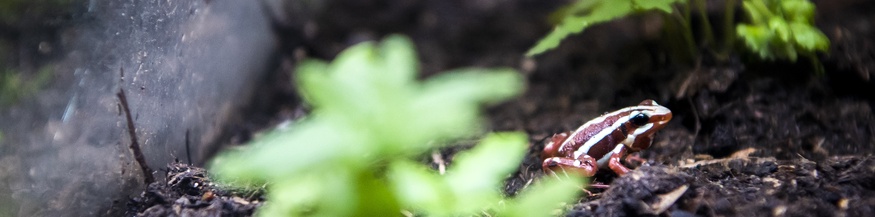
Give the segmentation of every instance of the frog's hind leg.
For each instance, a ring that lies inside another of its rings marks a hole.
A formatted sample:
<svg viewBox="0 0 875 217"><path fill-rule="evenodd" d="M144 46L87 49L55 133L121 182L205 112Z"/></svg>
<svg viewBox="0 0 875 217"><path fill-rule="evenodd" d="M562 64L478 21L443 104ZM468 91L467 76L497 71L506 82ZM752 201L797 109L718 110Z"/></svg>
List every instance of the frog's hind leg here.
<svg viewBox="0 0 875 217"><path fill-rule="evenodd" d="M562 171L566 175L570 172L575 173L581 175L585 177L592 177L598 170L597 160L587 155L583 155L580 160L576 159L557 157L553 157L545 159L542 164L542 168L546 174L550 174L554 176L558 176L558 172Z"/></svg>
<svg viewBox="0 0 875 217"><path fill-rule="evenodd" d="M559 149L563 143L570 133L571 132L564 132L562 133L556 134L551 137L549 142L546 144L542 152L541 159L546 159L555 156L557 156L559 152Z"/></svg>

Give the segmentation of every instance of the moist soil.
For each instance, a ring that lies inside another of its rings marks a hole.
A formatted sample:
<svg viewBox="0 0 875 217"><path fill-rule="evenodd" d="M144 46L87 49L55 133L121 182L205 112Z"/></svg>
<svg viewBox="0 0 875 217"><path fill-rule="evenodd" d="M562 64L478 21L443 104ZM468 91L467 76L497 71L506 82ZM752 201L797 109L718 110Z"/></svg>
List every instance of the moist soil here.
<svg viewBox="0 0 875 217"><path fill-rule="evenodd" d="M545 18L566 2L520 1L381 1L334 1L302 14L296 6L271 15L282 49L273 74L266 78L251 107L240 114L239 121L226 127L224 145L241 144L250 139L253 133L306 113L290 81L292 68L304 57L330 59L344 48L363 40L377 40L388 34L401 33L410 36L417 45L424 77L449 69L467 66L493 67L508 66L518 68L528 78L528 90L518 99L488 109L493 131L525 131L530 135L531 151L517 173L507 180L505 192L512 196L522 188L544 177L538 156L545 140L553 134L574 129L588 120L609 111L636 104L645 99L653 99L673 110L674 118L669 125L658 133L652 147L636 154L647 161L630 166L634 171L621 177L602 171L591 181L611 186L607 188L591 188L575 203L566 205L568 216L863 216L875 212L875 118L873 114L875 83L870 79L875 71L874 16L870 12L875 6L872 1L815 1L818 8L817 24L833 42L829 52L818 56L827 72L816 74L811 62L757 61L744 53L734 53L728 58L717 58L708 50L703 50L689 62L673 58L671 53L678 48L667 45L660 30L661 16L642 15L596 26L567 39L560 48L534 58L523 58L524 52L551 29ZM168 178L154 182L141 196L131 200L129 213L144 216L161 216L220 213L224 216L250 215L263 201L257 192L234 192L214 188L202 170L174 163L164 170ZM442 150L445 159L451 160L456 150Z"/></svg>

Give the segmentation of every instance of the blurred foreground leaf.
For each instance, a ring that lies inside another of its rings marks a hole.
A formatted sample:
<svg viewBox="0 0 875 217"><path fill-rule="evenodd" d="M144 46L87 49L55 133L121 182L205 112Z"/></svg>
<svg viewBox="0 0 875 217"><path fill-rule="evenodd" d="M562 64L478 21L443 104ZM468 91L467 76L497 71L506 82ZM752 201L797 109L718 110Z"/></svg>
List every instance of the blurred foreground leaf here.
<svg viewBox="0 0 875 217"><path fill-rule="evenodd" d="M314 60L303 61L297 69L296 80L301 94L313 110L309 116L288 126L276 129L257 138L246 149L224 152L212 162L212 171L226 183L267 184L268 203L257 214L261 216L396 216L404 209L438 216L455 215L473 215L489 209L503 199L501 192L503 180L518 167L527 147L527 137L519 132L489 136L468 153L459 153L456 161L445 176L441 176L412 160L448 142L482 133L481 106L507 100L523 91L523 78L512 69L462 69L440 74L421 82L416 80L417 60L411 42L402 36L390 36L380 44L363 43L345 50L331 63Z"/></svg>
<svg viewBox="0 0 875 217"><path fill-rule="evenodd" d="M577 176L572 176L575 174L569 174L573 175L562 179L546 178L541 180L528 189L526 189L514 200L508 202L506 208L499 211L497 216L515 216L519 217L534 216L548 216L548 214L557 214L562 211L556 205L563 203L572 203L579 195L582 191L582 187L584 182L584 178Z"/></svg>

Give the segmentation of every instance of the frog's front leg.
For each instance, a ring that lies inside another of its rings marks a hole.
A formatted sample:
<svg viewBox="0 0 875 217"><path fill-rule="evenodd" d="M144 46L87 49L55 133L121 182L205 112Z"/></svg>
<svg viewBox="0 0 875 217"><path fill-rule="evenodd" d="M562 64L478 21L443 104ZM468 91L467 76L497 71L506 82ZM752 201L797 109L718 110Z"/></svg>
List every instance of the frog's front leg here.
<svg viewBox="0 0 875 217"><path fill-rule="evenodd" d="M633 138L635 139L624 141L623 143L617 144L615 148L608 154L611 154L609 158L608 167L616 173L616 174L621 175L628 173L631 170L624 165L621 161L628 157L629 154L648 148L652 143L653 138L652 135L640 135ZM640 162L647 162L643 158L637 157Z"/></svg>
<svg viewBox="0 0 875 217"><path fill-rule="evenodd" d="M627 155L628 149L624 144L618 144L613 151L609 153L610 155L608 162L608 167L612 170L618 175L621 176L629 172L630 169L623 165L621 161L623 157Z"/></svg>
<svg viewBox="0 0 875 217"><path fill-rule="evenodd" d="M586 177L590 177L594 176L598 169L597 160L590 156L584 154L578 159L559 157L553 157L545 159L542 164L542 170L547 171L553 175L557 175L557 171L561 171L566 173L570 172L582 175Z"/></svg>

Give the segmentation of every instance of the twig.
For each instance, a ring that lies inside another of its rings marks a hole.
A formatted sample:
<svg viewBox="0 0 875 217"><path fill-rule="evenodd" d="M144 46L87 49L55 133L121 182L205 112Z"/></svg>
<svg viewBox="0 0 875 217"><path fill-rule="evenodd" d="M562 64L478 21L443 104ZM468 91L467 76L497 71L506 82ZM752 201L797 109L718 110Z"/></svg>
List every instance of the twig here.
<svg viewBox="0 0 875 217"><path fill-rule="evenodd" d="M669 208L688 190L689 186L687 185L683 185L666 194L658 195L659 201L649 206L651 213L647 213L655 215L661 214Z"/></svg>
<svg viewBox="0 0 875 217"><path fill-rule="evenodd" d="M153 174L152 176L153 171L146 162L145 157L139 145L136 133L134 124L124 90L120 87L117 96L119 100L127 121L127 126L131 142L129 147L132 151L134 155L135 161L139 164L144 175L144 181L147 186L151 183L155 181ZM123 80L124 74L123 69L119 69Z"/></svg>
<svg viewBox="0 0 875 217"><path fill-rule="evenodd" d="M691 168L708 165L722 163L726 163L732 160L739 159L756 159L758 158L748 156L756 151L756 148L747 148L737 151L730 156L726 158L707 160L700 161L688 164L679 165L680 168Z"/></svg>
<svg viewBox="0 0 875 217"><path fill-rule="evenodd" d="M185 135L185 141L186 153L189 165L193 165L192 162L191 158L190 145L190 130L187 129Z"/></svg>
<svg viewBox="0 0 875 217"><path fill-rule="evenodd" d="M690 106L691 109L694 114L695 127L693 136L692 141L693 144L695 144L696 139L701 130L702 126L701 120L700 119L700 115L697 108L695 104L693 103L691 98L687 98L687 101Z"/></svg>

